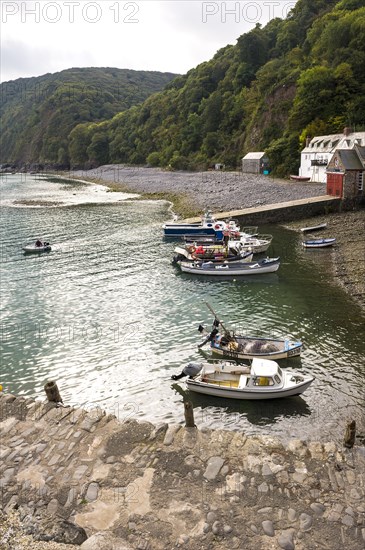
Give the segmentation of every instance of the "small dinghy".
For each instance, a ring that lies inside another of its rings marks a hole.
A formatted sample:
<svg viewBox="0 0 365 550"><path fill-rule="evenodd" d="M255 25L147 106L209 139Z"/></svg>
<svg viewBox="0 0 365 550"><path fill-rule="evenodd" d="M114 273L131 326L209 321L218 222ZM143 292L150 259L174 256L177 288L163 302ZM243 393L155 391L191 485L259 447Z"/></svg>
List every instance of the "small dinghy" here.
<svg viewBox="0 0 365 550"><path fill-rule="evenodd" d="M38 253L47 252L51 251L51 245L47 242L43 242L39 240L38 240L34 243L29 243L23 246L22 249L25 253Z"/></svg>
<svg viewBox="0 0 365 550"><path fill-rule="evenodd" d="M306 232L310 232L324 229L327 227L327 223L323 223L315 226L301 228L300 231L304 233Z"/></svg>
<svg viewBox="0 0 365 550"><path fill-rule="evenodd" d="M336 238L325 238L321 239L307 240L302 242L302 246L305 248L322 248L331 246L335 244L336 240Z"/></svg>
<svg viewBox="0 0 365 550"><path fill-rule="evenodd" d="M186 382L187 388L191 391L203 394L219 397L246 400L263 400L288 397L302 394L314 381L314 377L293 372L283 371L275 361L258 358L254 358L251 365L240 365L224 363L214 365L209 363L189 364L180 375L171 376L175 381L184 376L189 376Z"/></svg>
<svg viewBox="0 0 365 550"><path fill-rule="evenodd" d="M199 261L193 262L180 262L180 267L183 272L197 275L222 276L246 276L276 272L279 268L280 264L280 257L275 258L268 258L255 262L245 262L216 264L212 262Z"/></svg>

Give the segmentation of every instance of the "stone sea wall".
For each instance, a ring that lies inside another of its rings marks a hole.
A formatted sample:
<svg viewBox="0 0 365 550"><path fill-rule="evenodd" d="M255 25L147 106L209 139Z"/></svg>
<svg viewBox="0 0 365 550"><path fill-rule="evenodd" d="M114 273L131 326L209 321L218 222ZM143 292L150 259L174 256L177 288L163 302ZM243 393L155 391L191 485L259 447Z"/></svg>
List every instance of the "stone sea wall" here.
<svg viewBox="0 0 365 550"><path fill-rule="evenodd" d="M192 428L176 424L155 426L147 422L123 421L98 409L88 411L0 393L1 462L0 467L1 507L7 514L17 509L25 533L32 535L32 540L49 541L79 545L84 549L112 550L235 549L255 550L260 549L308 550L318 548L332 550L363 550L365 543L365 449L357 444L350 450L325 440L307 442L296 439L286 444L270 437L246 437L244 433ZM15 544L11 529L0 535L0 549L24 548ZM46 549L50 543L38 542L34 548Z"/></svg>

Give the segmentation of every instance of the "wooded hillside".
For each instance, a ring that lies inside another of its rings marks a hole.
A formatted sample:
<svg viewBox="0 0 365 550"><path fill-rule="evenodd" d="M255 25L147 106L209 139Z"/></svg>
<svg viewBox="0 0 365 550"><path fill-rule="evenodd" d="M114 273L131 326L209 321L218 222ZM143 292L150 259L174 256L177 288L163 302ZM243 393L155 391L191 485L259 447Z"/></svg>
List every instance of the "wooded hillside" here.
<svg viewBox="0 0 365 550"><path fill-rule="evenodd" d="M58 73L29 78L23 78L0 84L0 111L1 123L0 162L20 163L33 162L59 164L65 166L69 165L69 134L74 127L81 123L97 122L111 118L117 113L144 101L150 94L163 89L177 74L148 71L138 71L109 68L73 68Z"/></svg>
<svg viewBox="0 0 365 550"><path fill-rule="evenodd" d="M8 110L4 114L10 144L6 147L7 159L13 150L16 160L26 153L27 158L37 157L41 160L57 159L74 167L95 166L107 163L149 164L153 166L201 170L216 162L223 163L230 168L238 167L241 157L249 151L267 151L274 174L281 176L296 172L299 164L299 154L307 136L341 132L346 125L358 130L365 130L365 11L364 0L299 0L286 19L273 19L263 29L258 23L254 29L238 38L236 45L223 48L210 60L171 81L163 91L150 96L141 104L127 109L127 100L116 115L106 121L108 114L116 105L103 85L97 90L98 99L91 109L90 98L81 101L77 113L65 99L65 90L58 91L41 106L55 122L44 128L38 107L31 105L24 130L16 111L11 115L19 133L12 133ZM63 117L67 115L74 123L68 137L64 134L61 142L56 133L56 125L66 127ZM75 82L75 94L81 94ZM101 114L92 119L99 109Z"/></svg>

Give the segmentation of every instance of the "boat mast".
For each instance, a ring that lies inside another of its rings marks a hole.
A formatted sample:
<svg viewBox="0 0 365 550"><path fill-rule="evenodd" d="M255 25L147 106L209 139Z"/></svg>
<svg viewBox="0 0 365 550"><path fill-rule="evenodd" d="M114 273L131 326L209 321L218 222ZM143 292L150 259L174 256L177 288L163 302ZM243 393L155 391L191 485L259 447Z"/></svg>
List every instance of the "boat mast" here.
<svg viewBox="0 0 365 550"><path fill-rule="evenodd" d="M211 312L214 316L216 321L221 325L225 333L230 334L228 330L226 328L221 320L220 320L215 312L211 306L208 302L205 302L206 305Z"/></svg>

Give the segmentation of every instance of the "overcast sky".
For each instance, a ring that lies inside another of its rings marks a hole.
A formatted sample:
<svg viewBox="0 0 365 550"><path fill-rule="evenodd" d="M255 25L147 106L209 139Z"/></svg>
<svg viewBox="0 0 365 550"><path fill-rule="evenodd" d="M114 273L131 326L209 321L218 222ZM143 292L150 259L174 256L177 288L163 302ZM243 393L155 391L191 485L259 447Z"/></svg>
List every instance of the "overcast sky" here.
<svg viewBox="0 0 365 550"><path fill-rule="evenodd" d="M264 25L274 17L284 18L295 4L295 0L226 1L178 0L152 0L114 1L65 0L15 1L1 0L0 34L1 38L1 82L23 77L37 76L50 72L55 72L73 67L113 67L140 70L152 70L185 73L202 62L211 59L217 50L228 44L235 44L238 37L260 23Z"/></svg>

